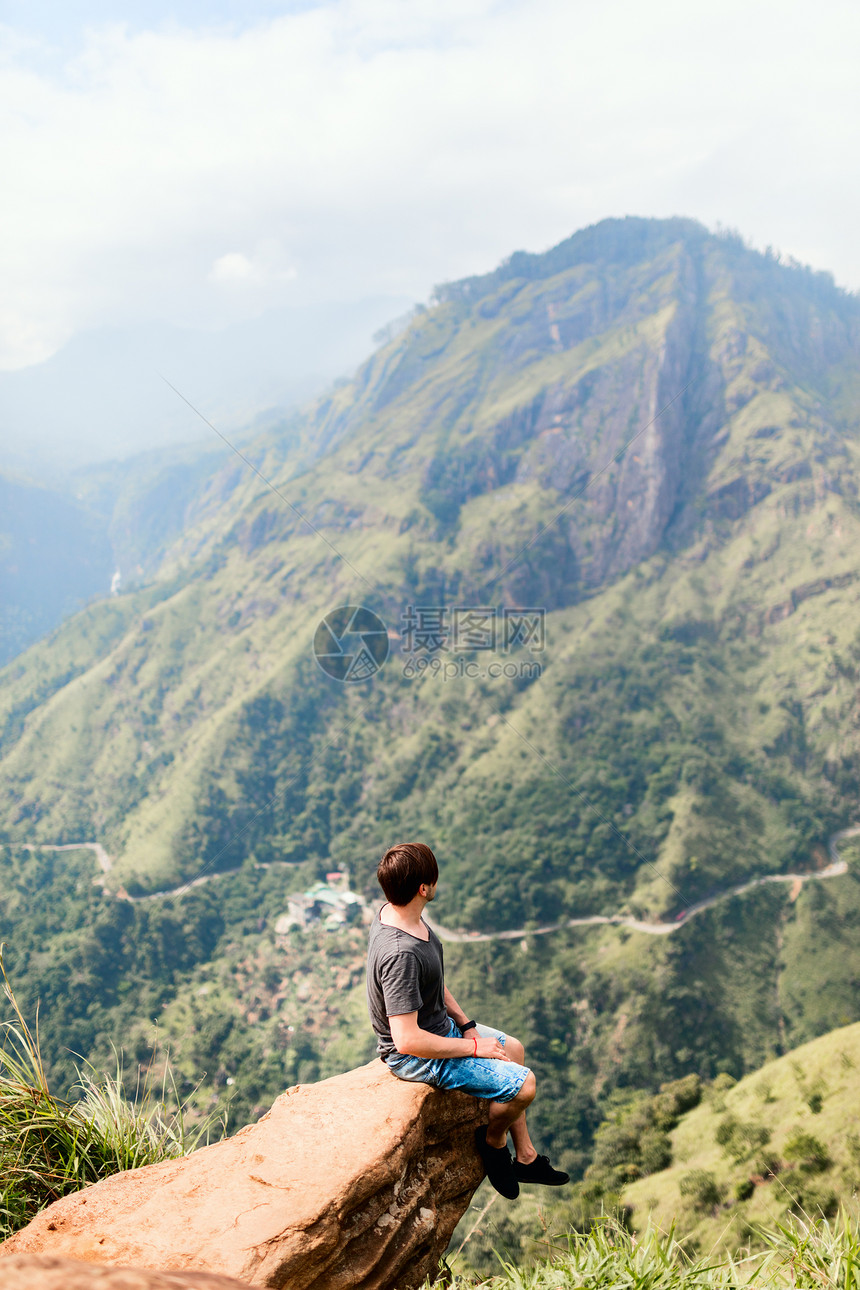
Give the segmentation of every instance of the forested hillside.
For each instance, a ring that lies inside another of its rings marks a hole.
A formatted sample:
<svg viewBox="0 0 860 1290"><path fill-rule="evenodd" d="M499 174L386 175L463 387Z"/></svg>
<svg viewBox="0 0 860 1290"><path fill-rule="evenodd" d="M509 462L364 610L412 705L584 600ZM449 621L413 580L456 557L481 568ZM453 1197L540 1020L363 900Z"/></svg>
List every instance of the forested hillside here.
<svg viewBox="0 0 860 1290"><path fill-rule="evenodd" d="M727 1078L706 1089L702 1102L673 1125L663 1168L628 1185L623 1194L637 1229L643 1230L650 1215L659 1223L677 1216L680 1230L702 1250L716 1246L737 1250L778 1215L835 1217L840 1201L855 1196L860 1177L860 1138L854 1124L860 1072L860 1026L840 1028L771 1062L733 1087Z"/></svg>
<svg viewBox="0 0 860 1290"><path fill-rule="evenodd" d="M667 919L748 876L822 867L828 838L860 813L856 677L859 660L860 305L823 275L777 261L686 221L622 220L588 228L542 256L517 254L492 274L440 288L437 302L286 430L255 441L197 482L181 528L139 588L84 611L0 672L5 938L17 982L50 998L45 1025L81 1051L107 1053L112 1036L142 1045L156 1015L190 1078L232 1084L243 1115L264 1104L282 1083L370 1053L362 1018L359 933L274 932L288 895L344 866L356 891L371 896L376 859L394 838L423 838L444 865L435 913L446 927L495 932L586 914L625 912ZM603 1101L614 1085L645 1087L690 1073L741 1075L789 1045L859 1016L853 925L860 896L853 870L802 889L764 887L693 918L663 939L606 927L449 947L447 963L466 995L527 1041L545 1086L543 1130L581 1165ZM324 673L312 654L318 622L346 604L370 607L388 628L391 656L364 685L342 684ZM545 641L477 649L474 636L416 650L414 607L458 609L544 613ZM89 853L25 853L23 844L99 841L115 862L101 894ZM110 891L138 896L238 869L183 895L130 904ZM823 944L835 974L828 995L807 989Z"/></svg>

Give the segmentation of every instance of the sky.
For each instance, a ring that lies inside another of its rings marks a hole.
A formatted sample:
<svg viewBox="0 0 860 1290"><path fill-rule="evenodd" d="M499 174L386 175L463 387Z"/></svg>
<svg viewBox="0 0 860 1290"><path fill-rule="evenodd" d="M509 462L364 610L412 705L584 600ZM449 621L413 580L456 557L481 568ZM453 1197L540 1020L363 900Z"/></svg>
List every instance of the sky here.
<svg viewBox="0 0 860 1290"><path fill-rule="evenodd" d="M315 308L372 299L426 300L435 283L490 269L516 249L541 251L586 225L611 215L690 216L832 273L848 290L860 289L860 241L857 236L860 9L855 3L682 0L332 0L287 4L269 0L147 0L147 4L6 0L0 7L0 159L6 190L0 213L0 372L42 363L82 333L153 326L216 331L249 323L270 311Z"/></svg>

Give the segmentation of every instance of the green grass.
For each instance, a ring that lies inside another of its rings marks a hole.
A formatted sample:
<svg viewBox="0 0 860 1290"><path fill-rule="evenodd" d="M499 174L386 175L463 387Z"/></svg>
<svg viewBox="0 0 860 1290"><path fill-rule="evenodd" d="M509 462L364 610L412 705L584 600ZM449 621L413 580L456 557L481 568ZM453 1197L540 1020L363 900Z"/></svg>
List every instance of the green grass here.
<svg viewBox="0 0 860 1290"><path fill-rule="evenodd" d="M460 1255L450 1258L453 1274L448 1283L452 1290L462 1290L480 1284L496 1290L561 1290L565 1287L593 1290L691 1290L695 1287L767 1287L771 1290L853 1290L860 1288L860 1230L856 1217L843 1211L836 1220L819 1222L797 1219L761 1232L762 1252L738 1259L724 1253L692 1257L673 1231L661 1232L651 1228L636 1237L611 1220L598 1223L589 1233L564 1236L544 1235L544 1256L525 1269L501 1260L497 1274L478 1277L461 1267Z"/></svg>
<svg viewBox="0 0 860 1290"><path fill-rule="evenodd" d="M186 1122L185 1105L178 1100L167 1062L163 1066L160 1086L153 1079L156 1053L132 1101L124 1095L121 1061L114 1076L98 1074L92 1067L79 1072L76 1100L58 1097L49 1086L42 1057L38 1021L32 1030L21 1012L7 976L0 945L0 962L5 994L17 1020L2 1023L0 1045L0 1237L4 1239L27 1224L39 1210L63 1196L115 1173L187 1154L212 1133L213 1119L199 1121L193 1128Z"/></svg>

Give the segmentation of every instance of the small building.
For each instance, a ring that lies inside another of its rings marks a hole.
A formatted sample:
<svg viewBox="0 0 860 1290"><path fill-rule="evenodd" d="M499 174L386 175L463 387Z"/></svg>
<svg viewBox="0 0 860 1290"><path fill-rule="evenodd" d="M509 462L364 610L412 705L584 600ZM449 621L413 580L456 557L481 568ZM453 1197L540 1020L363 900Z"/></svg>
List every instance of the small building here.
<svg viewBox="0 0 860 1290"><path fill-rule="evenodd" d="M360 922L364 903L359 896L345 888L337 888L329 884L327 875L326 882L319 882L304 892L289 898L287 911L276 920L274 930L277 935L284 935L293 927L304 927L321 920L324 926L330 930Z"/></svg>

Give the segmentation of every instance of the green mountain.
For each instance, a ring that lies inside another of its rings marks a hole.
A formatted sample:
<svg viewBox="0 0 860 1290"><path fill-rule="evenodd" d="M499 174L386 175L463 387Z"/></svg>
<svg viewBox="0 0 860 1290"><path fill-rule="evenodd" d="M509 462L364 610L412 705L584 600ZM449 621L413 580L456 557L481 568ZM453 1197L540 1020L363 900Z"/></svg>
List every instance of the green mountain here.
<svg viewBox="0 0 860 1290"><path fill-rule="evenodd" d="M706 1089L702 1102L683 1116L671 1134L671 1166L630 1184L623 1193L637 1231L650 1219L661 1226L675 1219L679 1234L703 1251L719 1248L738 1249L756 1241L756 1233L793 1213L799 1217L834 1217L840 1200L855 1195L860 1181L860 1137L854 1128L860 1073L860 1025L855 1024L828 1033L771 1062L730 1088L721 1081Z"/></svg>
<svg viewBox="0 0 860 1290"><path fill-rule="evenodd" d="M152 570L137 588L86 609L0 672L0 793L5 831L3 925L15 977L44 998L50 1031L78 1052L107 1054L114 1036L141 1052L145 1028L158 1015L189 1081L207 1072L206 1092L235 1080L237 1115L250 1113L299 1070L303 1078L370 1051L361 1011L360 949L305 931L275 933L288 897L337 867L369 898L377 856L398 836L430 841L444 866L435 913L445 927L493 933L604 913L668 919L749 878L821 867L829 834L853 822L860 805L855 685L860 648L857 596L860 304L823 275L755 253L688 220L626 220L587 228L544 255L516 254L492 274L448 285L354 375L288 425L252 440L195 483L173 535L141 504L154 529ZM691 917L665 937L600 926L448 947L454 990L526 1041L545 1090L541 1126L578 1168L611 1088L728 1071L738 1077L790 1045L857 1018L856 878L854 869L791 894L788 886L766 885ZM364 684L344 684L323 672L312 652L319 621L340 605L366 605L387 627L392 653ZM24 844L66 844L98 841L113 860L106 893L93 888L91 853L24 852ZM542 616L546 640L504 641L506 629ZM434 612L446 634L436 654L415 649ZM131 903L110 894L148 895L223 873L184 894ZM814 989L823 944L833 974L826 992ZM309 969L308 1000L297 997L301 965Z"/></svg>

